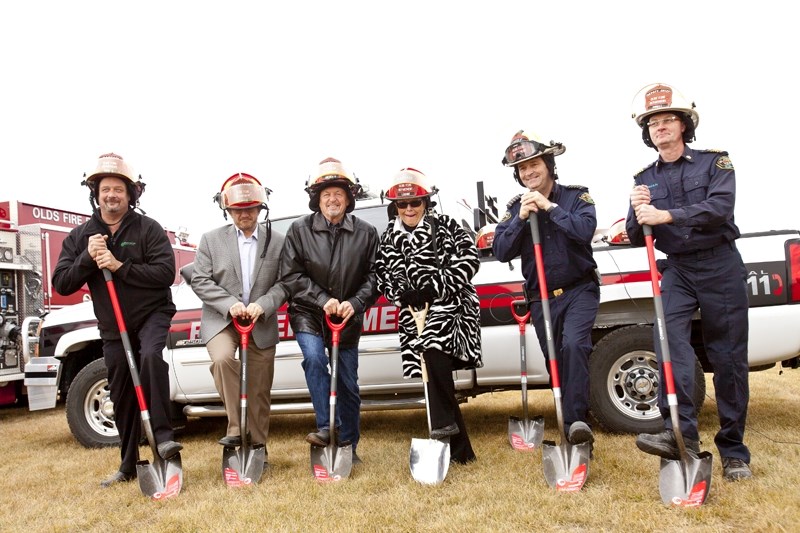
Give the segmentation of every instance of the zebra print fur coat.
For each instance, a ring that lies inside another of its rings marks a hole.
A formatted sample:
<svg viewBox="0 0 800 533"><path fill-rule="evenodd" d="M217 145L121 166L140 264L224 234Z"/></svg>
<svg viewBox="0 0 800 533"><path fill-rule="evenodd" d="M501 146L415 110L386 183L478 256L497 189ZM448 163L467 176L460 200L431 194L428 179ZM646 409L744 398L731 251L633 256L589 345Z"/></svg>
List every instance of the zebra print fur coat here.
<svg viewBox="0 0 800 533"><path fill-rule="evenodd" d="M406 231L398 217L393 218L381 238L376 265L378 287L388 300L401 307L398 318L404 378L421 377L420 354L434 347L451 356L456 369L483 367L481 352L480 303L475 289L471 281L478 270L480 262L477 250L471 238L455 220L445 215L432 214L426 216L412 232ZM426 285L432 285L436 296L427 315L426 324L422 336L418 337L415 321L407 308L402 308L398 300L400 295L407 290L417 290ZM439 258L437 267L431 228L436 230L436 246Z"/></svg>

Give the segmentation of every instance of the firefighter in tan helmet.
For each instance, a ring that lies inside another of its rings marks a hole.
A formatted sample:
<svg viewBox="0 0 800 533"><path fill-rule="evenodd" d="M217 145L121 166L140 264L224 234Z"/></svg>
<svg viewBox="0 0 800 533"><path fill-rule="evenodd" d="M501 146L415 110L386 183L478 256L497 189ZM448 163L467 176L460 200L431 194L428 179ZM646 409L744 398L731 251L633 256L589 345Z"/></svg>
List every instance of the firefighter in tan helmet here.
<svg viewBox="0 0 800 533"><path fill-rule="evenodd" d="M634 96L632 117L641 129L643 142L658 151L658 159L635 175L626 227L631 244L644 245L643 225L651 226L656 248L668 256L660 262L661 288L680 419L680 430L687 448L693 453L700 453L700 439L693 396L696 358L690 333L693 317L699 308L703 314L702 339L707 356L714 369L714 380L720 427L714 440L722 458L724 477L729 480L751 478L750 451L743 441L749 396L748 375L748 321L747 272L735 243L740 233L734 221L736 171L726 151L698 150L688 146L694 139L699 117L694 104L670 84L654 83L643 88ZM669 459L678 459L678 447L673 430L664 387L660 387L659 403L666 430L656 435L640 434L635 443L642 451ZM654 344L661 360L660 342Z"/></svg>
<svg viewBox="0 0 800 533"><path fill-rule="evenodd" d="M65 295L76 292L86 283L89 287L101 337L116 425L121 441L121 463L118 471L100 484L105 487L135 479L141 433L140 411L119 330L102 269L112 271L119 302L137 361L143 391L146 397L159 455L166 460L180 453L182 445L175 441L170 419L169 367L162 357L172 317L176 311L170 289L175 277L175 261L170 241L160 223L134 210L144 189L141 179L135 180L132 167L117 154L108 153L100 156L95 169L82 183L90 188L90 201L96 208L88 221L72 230L65 240L53 276L53 285L58 292Z"/></svg>
<svg viewBox="0 0 800 533"><path fill-rule="evenodd" d="M365 312L377 299L375 264L378 236L376 228L352 214L360 188L356 180L338 159L328 157L321 161L308 180L306 190L310 197L309 208L314 212L294 221L287 232L281 263L282 280L290 294L289 312L292 328L303 354L303 368L316 416L316 430L307 435L306 440L314 446L327 446L331 441L331 433L337 431L338 443L351 443L354 464L361 461L356 453L360 435L360 398L358 382L358 348ZM324 315L334 315L347 320L340 338L336 419L338 428L330 428L330 377L326 347L330 348L330 335Z"/></svg>

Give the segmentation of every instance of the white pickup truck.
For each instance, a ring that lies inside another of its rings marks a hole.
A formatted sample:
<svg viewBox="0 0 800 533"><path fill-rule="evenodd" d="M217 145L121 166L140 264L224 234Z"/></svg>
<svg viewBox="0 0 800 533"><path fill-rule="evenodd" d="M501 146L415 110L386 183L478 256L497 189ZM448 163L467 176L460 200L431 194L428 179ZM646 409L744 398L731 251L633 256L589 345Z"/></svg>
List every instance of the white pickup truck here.
<svg viewBox="0 0 800 533"><path fill-rule="evenodd" d="M602 277L600 309L593 333L594 350L591 356L591 413L606 430L617 432L656 431L662 424L656 403L659 380L652 336L653 304L645 249L599 242L593 249ZM90 301L49 313L41 325L38 358L33 357L25 368L30 391L39 383L49 384L38 393L36 408L51 407L66 393L66 415L75 438L86 447L115 445L118 440L96 322ZM749 271L750 307L749 362L752 370L764 370L777 364L797 368L800 357L800 247L800 231L788 230L744 235L737 243ZM488 392L520 389L519 329L511 314L510 303L522 296L522 276L518 258L509 264L500 262L487 253L474 280L481 302L484 368L455 372L456 387L463 400ZM199 332L201 303L186 283L172 287L177 309L163 356L170 366L171 395L177 417L225 416L209 370L210 360ZM360 351L359 376L364 410L422 407L422 386L420 380L403 380L397 330L397 308L382 298L366 314ZM302 357L283 307L279 317L281 341L277 349L272 408L274 413L312 412L301 364ZM526 328L529 388L548 388L548 373L533 327ZM383 230L387 221L385 205L357 209L356 214ZM698 313L692 335L698 358L697 377L710 370L701 343ZM704 380L699 378L695 399L699 409L705 396ZM273 220L274 230L285 232L293 218Z"/></svg>

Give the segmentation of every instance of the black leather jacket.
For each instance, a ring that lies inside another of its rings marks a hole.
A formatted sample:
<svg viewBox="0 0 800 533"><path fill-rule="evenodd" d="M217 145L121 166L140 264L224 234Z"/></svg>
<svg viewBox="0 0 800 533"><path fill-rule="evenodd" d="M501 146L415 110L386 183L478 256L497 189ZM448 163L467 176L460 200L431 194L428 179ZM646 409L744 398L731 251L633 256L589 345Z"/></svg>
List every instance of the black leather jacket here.
<svg viewBox="0 0 800 533"><path fill-rule="evenodd" d="M292 223L286 235L281 262L281 277L289 292L289 307L290 323L294 332L304 332L322 336L329 339L322 308L331 298L351 302L356 314L342 331L340 339L340 347L356 347L361 335L364 313L378 298L375 270L378 234L374 226L348 213L335 231L331 229L323 215L318 212L303 217Z"/></svg>

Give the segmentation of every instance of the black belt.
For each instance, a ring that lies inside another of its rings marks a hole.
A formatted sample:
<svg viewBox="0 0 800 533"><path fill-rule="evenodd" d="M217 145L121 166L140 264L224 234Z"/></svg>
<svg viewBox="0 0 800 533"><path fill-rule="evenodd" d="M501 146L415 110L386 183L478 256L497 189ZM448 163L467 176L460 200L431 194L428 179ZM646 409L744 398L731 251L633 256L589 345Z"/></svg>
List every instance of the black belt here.
<svg viewBox="0 0 800 533"><path fill-rule="evenodd" d="M707 259L715 256L726 255L737 248L732 240L725 243L711 248L693 252L685 253L676 253L668 254L668 258L676 259L682 261L694 261Z"/></svg>
<svg viewBox="0 0 800 533"><path fill-rule="evenodd" d="M590 272L573 283L548 292L548 298L554 298L560 296L565 292L590 282L597 284L597 279L594 272ZM538 294L529 298L529 302L537 302L541 301L541 297Z"/></svg>

